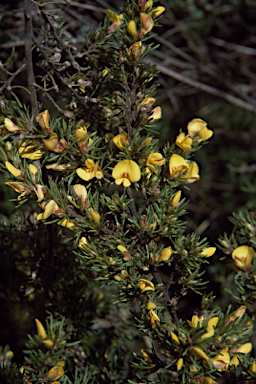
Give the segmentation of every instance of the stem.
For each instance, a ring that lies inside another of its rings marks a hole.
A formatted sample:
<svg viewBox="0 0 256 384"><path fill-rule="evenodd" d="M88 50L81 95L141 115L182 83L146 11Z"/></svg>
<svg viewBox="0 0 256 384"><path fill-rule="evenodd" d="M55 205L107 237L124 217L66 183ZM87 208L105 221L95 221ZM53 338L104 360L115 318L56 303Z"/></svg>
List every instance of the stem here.
<svg viewBox="0 0 256 384"><path fill-rule="evenodd" d="M27 75L28 89L30 93L30 100L32 113L31 120L31 124L34 119L39 113L38 108L36 92L34 85L35 81L33 68L32 49L32 19L31 4L31 0L24 0L24 5L25 27L25 59L26 63Z"/></svg>

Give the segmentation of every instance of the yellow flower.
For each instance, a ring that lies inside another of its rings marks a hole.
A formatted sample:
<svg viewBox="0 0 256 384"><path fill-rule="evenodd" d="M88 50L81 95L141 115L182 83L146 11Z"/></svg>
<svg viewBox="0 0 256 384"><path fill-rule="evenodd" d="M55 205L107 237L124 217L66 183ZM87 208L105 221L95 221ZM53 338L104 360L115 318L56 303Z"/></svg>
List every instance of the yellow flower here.
<svg viewBox="0 0 256 384"><path fill-rule="evenodd" d="M151 301L149 301L147 305L147 310L155 309L156 308L156 304Z"/></svg>
<svg viewBox="0 0 256 384"><path fill-rule="evenodd" d="M46 187L42 185L38 184L36 184L34 188L34 190L38 198L38 202L41 202L44 198L46 191Z"/></svg>
<svg viewBox="0 0 256 384"><path fill-rule="evenodd" d="M140 41L136 42L128 49L129 52L132 56L134 60L137 59L138 55L139 57L140 55L143 51L142 42Z"/></svg>
<svg viewBox="0 0 256 384"><path fill-rule="evenodd" d="M66 171L71 167L71 164L67 163L68 164L60 164L54 163L52 164L46 165L47 170L48 169L51 169L55 171L65 172Z"/></svg>
<svg viewBox="0 0 256 384"><path fill-rule="evenodd" d="M220 354L219 354L213 358L211 358L211 360L216 369L221 370L227 370L228 367L230 362L230 357L228 352L228 348L227 347L222 350L221 350Z"/></svg>
<svg viewBox="0 0 256 384"><path fill-rule="evenodd" d="M184 170L189 168L189 163L182 157L178 155L174 154L170 157L169 164L169 168L170 174L172 178L178 178L182 177Z"/></svg>
<svg viewBox="0 0 256 384"><path fill-rule="evenodd" d="M18 197L18 201L20 201L21 200L23 196L27 195L32 191L29 188L22 183L20 182L5 182L4 184L10 187L20 194Z"/></svg>
<svg viewBox="0 0 256 384"><path fill-rule="evenodd" d="M169 247L165 248L160 252L158 256L159 256L159 261L165 261L169 260L169 259L172 254L172 249L169 245Z"/></svg>
<svg viewBox="0 0 256 384"><path fill-rule="evenodd" d="M85 162L86 168L78 168L76 171L77 175L82 179L86 181L88 181L94 178L95 177L100 180L103 176L103 172L99 169L98 162L98 160L95 164L94 161L90 159L87 159Z"/></svg>
<svg viewBox="0 0 256 384"><path fill-rule="evenodd" d="M157 171L153 165L153 164L156 165L161 166L165 163L165 159L163 157L161 153L155 153L151 152L147 159L146 165L152 172L157 173Z"/></svg>
<svg viewBox="0 0 256 384"><path fill-rule="evenodd" d="M68 220L68 219L64 219L58 222L57 223L57 224L67 228L71 229L75 227L75 224L71 221Z"/></svg>
<svg viewBox="0 0 256 384"><path fill-rule="evenodd" d="M237 247L232 253L232 258L234 259L235 265L239 268L243 270L246 270L250 268L251 266L251 262L254 256L254 251L252 247L249 247L245 245L244 245Z"/></svg>
<svg viewBox="0 0 256 384"><path fill-rule="evenodd" d="M165 8L163 6L159 6L154 8L153 7L151 14L152 12L152 17L155 18L159 16L164 12L165 12Z"/></svg>
<svg viewBox="0 0 256 384"><path fill-rule="evenodd" d="M232 314L226 319L225 324L226 325L230 324L229 323L239 319L243 316L246 310L246 306L242 305L244 306L241 306Z"/></svg>
<svg viewBox="0 0 256 384"><path fill-rule="evenodd" d="M202 384L215 384L216 382L212 379L209 377L205 377L203 380Z"/></svg>
<svg viewBox="0 0 256 384"><path fill-rule="evenodd" d="M189 136L192 138L207 126L207 122L206 122L199 118L194 118L188 123L187 128Z"/></svg>
<svg viewBox="0 0 256 384"><path fill-rule="evenodd" d="M250 353L252 348L252 344L249 342L247 343L246 343L237 348L232 349L231 352L234 353L241 353L246 354Z"/></svg>
<svg viewBox="0 0 256 384"><path fill-rule="evenodd" d="M49 139L44 140L44 147L49 150L52 151L53 151L57 148L58 144L58 137L56 133L52 133Z"/></svg>
<svg viewBox="0 0 256 384"><path fill-rule="evenodd" d="M211 318L207 323L207 329L208 331L216 328L217 322L218 324L219 317L216 316L216 317Z"/></svg>
<svg viewBox="0 0 256 384"><path fill-rule="evenodd" d="M84 152L86 155L88 152L88 145L86 140L87 136L87 128L84 126L83 126L79 128L75 131L75 138L77 141L77 143L82 152Z"/></svg>
<svg viewBox="0 0 256 384"><path fill-rule="evenodd" d="M39 124L40 127L45 130L48 135L52 132L51 131L49 124L49 112L50 111L46 110L45 111L41 113L37 116L36 115L36 120Z"/></svg>
<svg viewBox="0 0 256 384"><path fill-rule="evenodd" d="M64 367L64 361L59 361L58 363L45 374L45 381L56 380L63 376L64 372L63 365Z"/></svg>
<svg viewBox="0 0 256 384"><path fill-rule="evenodd" d="M183 365L183 358L179 358L177 362L177 371L180 371Z"/></svg>
<svg viewBox="0 0 256 384"><path fill-rule="evenodd" d="M151 281L144 279L139 279L138 282L137 286L140 288L141 292L152 291L154 291L155 290L154 285Z"/></svg>
<svg viewBox="0 0 256 384"><path fill-rule="evenodd" d="M117 246L117 248L123 255L123 259L124 261L128 261L131 260L131 256L127 249L122 245L121 244Z"/></svg>
<svg viewBox="0 0 256 384"><path fill-rule="evenodd" d="M254 361L253 362L250 366L249 369L249 371L253 373L256 372L256 365Z"/></svg>
<svg viewBox="0 0 256 384"><path fill-rule="evenodd" d="M155 107L152 111L152 113L149 118L150 120L155 121L161 119L162 115L162 111L160 106Z"/></svg>
<svg viewBox="0 0 256 384"><path fill-rule="evenodd" d="M108 73L108 69L106 68L105 67L102 71L101 75L103 76L101 77L106 77Z"/></svg>
<svg viewBox="0 0 256 384"><path fill-rule="evenodd" d="M42 341L45 346L49 348L53 346L53 344L52 340L48 339L47 340L47 335L45 329L40 321L36 318L35 320L37 329L37 333L39 337Z"/></svg>
<svg viewBox="0 0 256 384"><path fill-rule="evenodd" d="M213 133L213 131L205 127L206 128L203 128L199 133L198 131L198 135L199 139L197 139L198 142L205 141L212 137Z"/></svg>
<svg viewBox="0 0 256 384"><path fill-rule="evenodd" d="M36 146L37 148L37 143L30 141L22 141L20 145L19 146L18 150L20 157L25 158L27 158L31 160L40 160L43 155L44 153L45 152L40 149L35 150Z"/></svg>
<svg viewBox="0 0 256 384"><path fill-rule="evenodd" d="M170 332L171 337L173 341L174 341L178 344L180 344L180 342L176 334L172 332Z"/></svg>
<svg viewBox="0 0 256 384"><path fill-rule="evenodd" d="M192 183L200 179L200 177L198 173L199 171L198 165L193 161L194 162L190 163L188 170L187 168L187 174L186 172L183 176L183 178L185 178L188 183Z"/></svg>
<svg viewBox="0 0 256 384"><path fill-rule="evenodd" d="M7 169L14 177L22 179L24 178L24 172L20 170L15 167L8 161L7 162L6 160L5 165Z"/></svg>
<svg viewBox="0 0 256 384"><path fill-rule="evenodd" d="M143 349L141 349L141 352L143 356L144 360L149 360L150 358L149 354Z"/></svg>
<svg viewBox="0 0 256 384"><path fill-rule="evenodd" d="M207 332L202 335L201 334L200 340L209 338L213 336L214 334L214 328L210 328L212 329L207 329Z"/></svg>
<svg viewBox="0 0 256 384"><path fill-rule="evenodd" d="M73 186L75 194L81 199L81 201L83 208L85 208L87 204L87 192L85 186L81 184L76 184Z"/></svg>
<svg viewBox="0 0 256 384"><path fill-rule="evenodd" d="M135 182L140 180L141 176L141 172L139 167L137 163L132 160L124 160L116 164L112 172L112 176L115 180L116 185L122 185L125 187L131 186L131 182Z"/></svg>
<svg viewBox="0 0 256 384"><path fill-rule="evenodd" d="M106 15L111 22L113 24L108 28L107 33L111 33L112 32L118 27L121 25L121 22L123 18L123 16L122 14L118 15L114 12L109 9L106 9Z"/></svg>
<svg viewBox="0 0 256 384"><path fill-rule="evenodd" d="M207 361L209 360L209 358L204 351L200 348L199 347L195 347L195 349L194 347L192 351L193 355L194 355L198 357L200 357Z"/></svg>
<svg viewBox="0 0 256 384"><path fill-rule="evenodd" d="M21 128L13 123L9 118L5 118L4 120L4 124L5 128L8 132L15 132L22 131L22 128Z"/></svg>
<svg viewBox="0 0 256 384"><path fill-rule="evenodd" d="M148 0L147 2L143 1L142 3L141 1L140 7L141 5L141 10L144 10L151 9L153 5L153 0Z"/></svg>
<svg viewBox="0 0 256 384"><path fill-rule="evenodd" d="M88 248L89 247L88 244L87 239L84 237L82 237L79 241L78 247L82 249L84 248Z"/></svg>
<svg viewBox="0 0 256 384"><path fill-rule="evenodd" d="M149 311L150 319L151 327L154 329L156 326L156 322L160 322L160 319L156 313L153 309L152 307Z"/></svg>
<svg viewBox="0 0 256 384"><path fill-rule="evenodd" d="M189 135L185 136L185 132L184 134L183 132L179 134L176 140L176 145L180 147L183 151L187 151L191 150L192 140L190 136Z"/></svg>
<svg viewBox="0 0 256 384"><path fill-rule="evenodd" d="M216 251L216 247L208 247L204 249L200 254L207 258L212 256L215 252Z"/></svg>
<svg viewBox="0 0 256 384"><path fill-rule="evenodd" d="M138 36L137 31L136 24L134 20L130 20L127 25L127 30L129 34L130 34L134 41L135 40L137 39L137 34Z"/></svg>
<svg viewBox="0 0 256 384"><path fill-rule="evenodd" d="M90 213L94 222L97 224L100 222L101 217L99 213L93 210L91 210Z"/></svg>
<svg viewBox="0 0 256 384"><path fill-rule="evenodd" d="M233 365L235 365L236 368L239 364L239 361L237 357L238 356L234 356L230 361L230 366Z"/></svg>
<svg viewBox="0 0 256 384"><path fill-rule="evenodd" d="M188 324L190 325L192 329L196 329L199 321L198 317L195 315L194 316L193 314L192 319L191 321L187 320Z"/></svg>
<svg viewBox="0 0 256 384"><path fill-rule="evenodd" d="M180 201L181 195L181 191L178 191L173 198L171 204L173 208L174 206L174 208L178 206Z"/></svg>
<svg viewBox="0 0 256 384"><path fill-rule="evenodd" d="M59 206L57 204L54 200L50 200L45 206L45 210L43 214L43 218L46 219L52 214L59 210Z"/></svg>
<svg viewBox="0 0 256 384"><path fill-rule="evenodd" d="M113 139L114 144L120 149L122 149L126 147L129 147L129 143L128 138L125 134L120 134L116 136Z"/></svg>
<svg viewBox="0 0 256 384"><path fill-rule="evenodd" d="M151 31L154 25L153 19L152 18L149 14L145 13L140 13L140 23L141 27L140 31L140 38L143 38L147 33Z"/></svg>

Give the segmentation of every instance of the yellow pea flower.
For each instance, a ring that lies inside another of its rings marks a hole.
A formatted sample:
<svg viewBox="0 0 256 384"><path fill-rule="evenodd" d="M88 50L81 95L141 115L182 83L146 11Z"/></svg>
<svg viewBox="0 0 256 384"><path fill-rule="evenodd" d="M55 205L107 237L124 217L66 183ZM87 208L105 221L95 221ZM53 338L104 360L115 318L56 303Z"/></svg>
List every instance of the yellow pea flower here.
<svg viewBox="0 0 256 384"><path fill-rule="evenodd" d="M192 183L200 179L200 177L198 173L199 172L199 168L196 162L193 161L189 166L187 170L187 174L186 172L182 177L186 179L187 183Z"/></svg>
<svg viewBox="0 0 256 384"><path fill-rule="evenodd" d="M49 348L53 346L53 341L49 339L47 339L47 335L45 329L40 321L36 318L35 319L37 329L37 333L38 335L41 339L44 345Z"/></svg>
<svg viewBox="0 0 256 384"><path fill-rule="evenodd" d="M207 258L212 256L216 251L216 247L208 247L204 249L200 254Z"/></svg>
<svg viewBox="0 0 256 384"><path fill-rule="evenodd" d="M192 329L196 329L199 321L198 317L195 315L193 315L192 318L191 322L190 320L187 320L188 324L190 325Z"/></svg>
<svg viewBox="0 0 256 384"><path fill-rule="evenodd" d="M241 353L246 354L250 353L252 348L252 344L249 342L247 343L246 343L237 348L233 348L231 351L231 353Z"/></svg>
<svg viewBox="0 0 256 384"><path fill-rule="evenodd" d="M97 224L100 222L101 217L99 213L93 210L91 210L90 213L94 222Z"/></svg>
<svg viewBox="0 0 256 384"><path fill-rule="evenodd" d="M54 200L50 200L45 206L45 210L43 214L43 218L46 219L52 214L59 210L59 206L58 205Z"/></svg>
<svg viewBox="0 0 256 384"><path fill-rule="evenodd" d="M87 204L87 191L84 185L80 184L76 184L73 186L75 194L81 199L81 201L83 208L85 208Z"/></svg>
<svg viewBox="0 0 256 384"><path fill-rule="evenodd" d="M226 319L225 324L226 325L230 324L229 323L239 319L243 316L246 310L246 306L242 305L244 306L241 306L232 314Z"/></svg>
<svg viewBox="0 0 256 384"><path fill-rule="evenodd" d="M142 43L141 41L137 41L139 42L135 42L131 47L130 46L128 50L134 60L136 60L140 55L143 52L144 48L142 47Z"/></svg>
<svg viewBox="0 0 256 384"><path fill-rule="evenodd" d="M177 336L174 332L171 331L170 333L172 340L176 342L178 344L180 344L180 342Z"/></svg>
<svg viewBox="0 0 256 384"><path fill-rule="evenodd" d="M67 228L72 229L76 226L75 225L72 221L69 221L68 219L64 219L58 222L57 223L57 224Z"/></svg>
<svg viewBox="0 0 256 384"><path fill-rule="evenodd" d="M18 151L21 158L27 158L31 160L39 160L44 155L44 151L40 149L35 150L35 148L39 145L35 142L31 141L21 141L21 142L18 148Z"/></svg>
<svg viewBox="0 0 256 384"><path fill-rule="evenodd" d="M181 196L181 191L178 191L173 198L171 204L173 208L177 207L179 204Z"/></svg>
<svg viewBox="0 0 256 384"><path fill-rule="evenodd" d="M116 164L112 172L112 176L115 180L116 185L122 185L126 187L130 186L132 182L135 182L140 180L141 176L141 172L139 167L137 163L132 160L124 160Z"/></svg>
<svg viewBox="0 0 256 384"><path fill-rule="evenodd" d="M55 163L47 165L46 164L46 169L51 169L55 171L65 172L66 171L71 167L71 164L67 163L68 164L60 164Z"/></svg>
<svg viewBox="0 0 256 384"><path fill-rule="evenodd" d="M157 173L157 171L153 165L153 164L156 165L161 166L165 163L165 159L163 157L161 153L155 153L151 152L147 159L146 165L152 172Z"/></svg>
<svg viewBox="0 0 256 384"><path fill-rule="evenodd" d="M154 23L152 17L149 15L151 14L143 13L144 12L140 13L140 23L141 27L140 31L140 38L143 38L147 33L151 31L154 25Z"/></svg>
<svg viewBox="0 0 256 384"><path fill-rule="evenodd" d="M49 124L49 112L50 111L46 110L45 111L41 113L37 116L36 115L36 120L39 124L40 127L45 130L48 135L52 132L51 131Z"/></svg>
<svg viewBox="0 0 256 384"><path fill-rule="evenodd" d="M156 313L153 309L152 307L149 311L150 319L150 323L153 330L156 326L156 322L160 322L160 319Z"/></svg>
<svg viewBox="0 0 256 384"><path fill-rule="evenodd" d="M198 357L200 357L207 361L209 360L209 358L206 354L201 348L197 347L196 347L192 349L193 356L194 355Z"/></svg>
<svg viewBox="0 0 256 384"><path fill-rule="evenodd" d="M249 247L245 245L244 245L237 247L232 253L232 257L237 267L243 270L246 270L250 268L251 266L251 262L254 256L254 251L252 247Z"/></svg>
<svg viewBox="0 0 256 384"><path fill-rule="evenodd" d="M20 182L5 182L4 184L10 187L20 194L18 197L18 201L20 201L21 200L23 196L27 195L32 191L29 188L22 183Z"/></svg>
<svg viewBox="0 0 256 384"><path fill-rule="evenodd" d="M35 192L38 198L38 202L41 202L44 198L46 191L46 187L44 185L36 184L34 188L34 192Z"/></svg>
<svg viewBox="0 0 256 384"><path fill-rule="evenodd" d="M189 136L192 138L207 126L207 122L206 122L199 118L194 118L188 123L187 128Z"/></svg>
<svg viewBox="0 0 256 384"><path fill-rule="evenodd" d="M112 23L110 27L108 28L107 33L112 33L116 28L120 26L123 18L123 16L122 14L118 15L114 12L109 9L106 9L106 15L108 18Z"/></svg>
<svg viewBox="0 0 256 384"><path fill-rule="evenodd" d="M63 366L65 365L64 361L59 361L58 363L45 374L45 381L56 380L63 376L64 372Z"/></svg>
<svg viewBox="0 0 256 384"><path fill-rule="evenodd" d="M158 257L159 255L159 261L165 261L169 260L169 259L172 254L172 249L169 245L169 247L167 247L163 249L162 250L159 254Z"/></svg>
<svg viewBox="0 0 256 384"><path fill-rule="evenodd" d="M44 140L44 147L49 150L52 151L53 151L57 148L58 144L58 137L56 133L52 133L49 139Z"/></svg>
<svg viewBox="0 0 256 384"><path fill-rule="evenodd" d="M15 167L8 161L6 161L5 164L6 167L10 174L11 173L14 177L22 179L24 178L24 172L20 170Z"/></svg>
<svg viewBox="0 0 256 384"><path fill-rule="evenodd" d="M86 248L90 247L88 245L87 239L84 237L82 237L79 241L78 247L82 249L85 247Z"/></svg>
<svg viewBox="0 0 256 384"><path fill-rule="evenodd" d="M75 138L77 141L78 147L79 145L80 150L86 154L88 153L88 144L86 140L87 136L87 128L84 126L83 126L79 128L75 131Z"/></svg>
<svg viewBox="0 0 256 384"><path fill-rule="evenodd" d="M239 361L237 356L234 356L230 361L230 366L233 365L235 365L236 368L239 364Z"/></svg>
<svg viewBox="0 0 256 384"><path fill-rule="evenodd" d="M162 115L162 111L160 106L155 107L152 111L152 114L150 115L149 120L152 120L152 122L157 120L161 119Z"/></svg>
<svg viewBox="0 0 256 384"><path fill-rule="evenodd" d="M220 318L216 316L216 317L211 318L207 323L207 329L208 331L212 329L215 329L219 319Z"/></svg>
<svg viewBox="0 0 256 384"><path fill-rule="evenodd" d="M190 136L188 134L186 137L184 132L180 133L176 139L176 145L180 147L184 152L187 151L191 150L192 140Z"/></svg>
<svg viewBox="0 0 256 384"><path fill-rule="evenodd" d="M5 118L4 121L4 126L7 131L12 133L13 132L23 131L21 130L23 129L13 123L9 118Z"/></svg>
<svg viewBox="0 0 256 384"><path fill-rule="evenodd" d="M120 135L115 136L113 139L114 144L120 149L122 149L126 147L129 147L129 143L127 135L123 134L118 134Z"/></svg>
<svg viewBox="0 0 256 384"><path fill-rule="evenodd" d="M147 310L155 309L156 308L156 304L151 301L149 301L147 305Z"/></svg>
<svg viewBox="0 0 256 384"><path fill-rule="evenodd" d="M153 18L155 18L159 16L164 12L165 12L165 7L161 6L160 6L153 8L151 13Z"/></svg>
<svg viewBox="0 0 256 384"><path fill-rule="evenodd" d="M100 169L98 165L98 160L95 164L94 161L91 159L87 159L85 162L86 168L78 168L76 171L77 175L82 179L86 181L88 181L94 178L95 176L97 179L101 179L103 177L103 173Z"/></svg>
<svg viewBox="0 0 256 384"><path fill-rule="evenodd" d="M138 35L135 21L134 20L130 20L127 25L127 30L129 34L130 34L134 41L135 40L136 40Z"/></svg>
<svg viewBox="0 0 256 384"><path fill-rule="evenodd" d="M218 355L213 358L211 358L211 360L216 369L221 370L227 370L228 367L230 362L230 357L228 352L228 348L226 346Z"/></svg>
<svg viewBox="0 0 256 384"><path fill-rule="evenodd" d="M137 286L140 288L141 292L152 291L154 291L155 290L154 285L151 281L144 279L139 279L138 282Z"/></svg>
<svg viewBox="0 0 256 384"><path fill-rule="evenodd" d="M189 168L189 163L182 157L178 155L174 154L170 157L169 164L169 171L172 178L179 178L183 176L184 170Z"/></svg>
<svg viewBox="0 0 256 384"><path fill-rule="evenodd" d="M179 358L177 362L177 371L180 371L183 365L183 358Z"/></svg>

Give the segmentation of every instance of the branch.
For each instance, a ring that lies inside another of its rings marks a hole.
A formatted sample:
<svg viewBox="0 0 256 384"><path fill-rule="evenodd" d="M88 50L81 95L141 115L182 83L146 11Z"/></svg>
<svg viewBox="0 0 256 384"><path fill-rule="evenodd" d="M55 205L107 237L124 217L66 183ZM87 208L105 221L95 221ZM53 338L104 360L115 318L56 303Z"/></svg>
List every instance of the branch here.
<svg viewBox="0 0 256 384"><path fill-rule="evenodd" d="M31 111L32 109L31 123L33 119L39 114L37 101L36 91L34 86L35 82L33 67L32 50L32 19L31 4L31 0L24 0L24 6L25 28L25 58L26 62L27 74L28 89L30 93Z"/></svg>
<svg viewBox="0 0 256 384"><path fill-rule="evenodd" d="M231 95L225 92L208 85L192 79L164 66L150 59L144 58L143 60L145 63L156 64L159 71L164 74L181 82L189 85L194 88L196 88L202 91L218 97L236 106L244 109L250 112L256 113L256 104L254 105L243 100L237 97Z"/></svg>

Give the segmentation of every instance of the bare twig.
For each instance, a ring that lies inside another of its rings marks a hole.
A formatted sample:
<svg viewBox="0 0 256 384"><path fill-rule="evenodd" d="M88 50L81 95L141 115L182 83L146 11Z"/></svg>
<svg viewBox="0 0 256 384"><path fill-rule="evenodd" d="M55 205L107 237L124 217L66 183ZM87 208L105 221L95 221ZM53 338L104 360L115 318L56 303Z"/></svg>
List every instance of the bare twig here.
<svg viewBox="0 0 256 384"><path fill-rule="evenodd" d="M192 79L177 72L153 61L146 58L144 58L144 62L158 65L157 66L157 69L162 73L183 83L187 84L204 92L208 93L212 95L220 98L236 106L244 109L251 112L256 113L256 105L251 104L237 97L231 95L225 92L215 88L211 86Z"/></svg>
<svg viewBox="0 0 256 384"><path fill-rule="evenodd" d="M212 43L216 45L245 55L249 55L256 56L256 49L254 48L240 45L227 42L221 39L216 38L214 37L210 37L209 40Z"/></svg>
<svg viewBox="0 0 256 384"><path fill-rule="evenodd" d="M26 68L26 64L24 63L18 70L13 73L11 73L4 68L3 65L1 67L4 71L10 75L10 76L7 81L5 81L3 85L0 88L0 92L1 92L5 89L10 90L9 88L11 87L11 83L16 76Z"/></svg>
<svg viewBox="0 0 256 384"><path fill-rule="evenodd" d="M24 5L25 27L25 58L26 62L27 74L28 89L30 93L31 111L32 111L31 122L33 122L33 120L39 113L38 109L37 98L34 84L35 84L34 72L33 68L32 49L32 34L33 36L32 27L32 19L31 4L31 0L24 0Z"/></svg>

